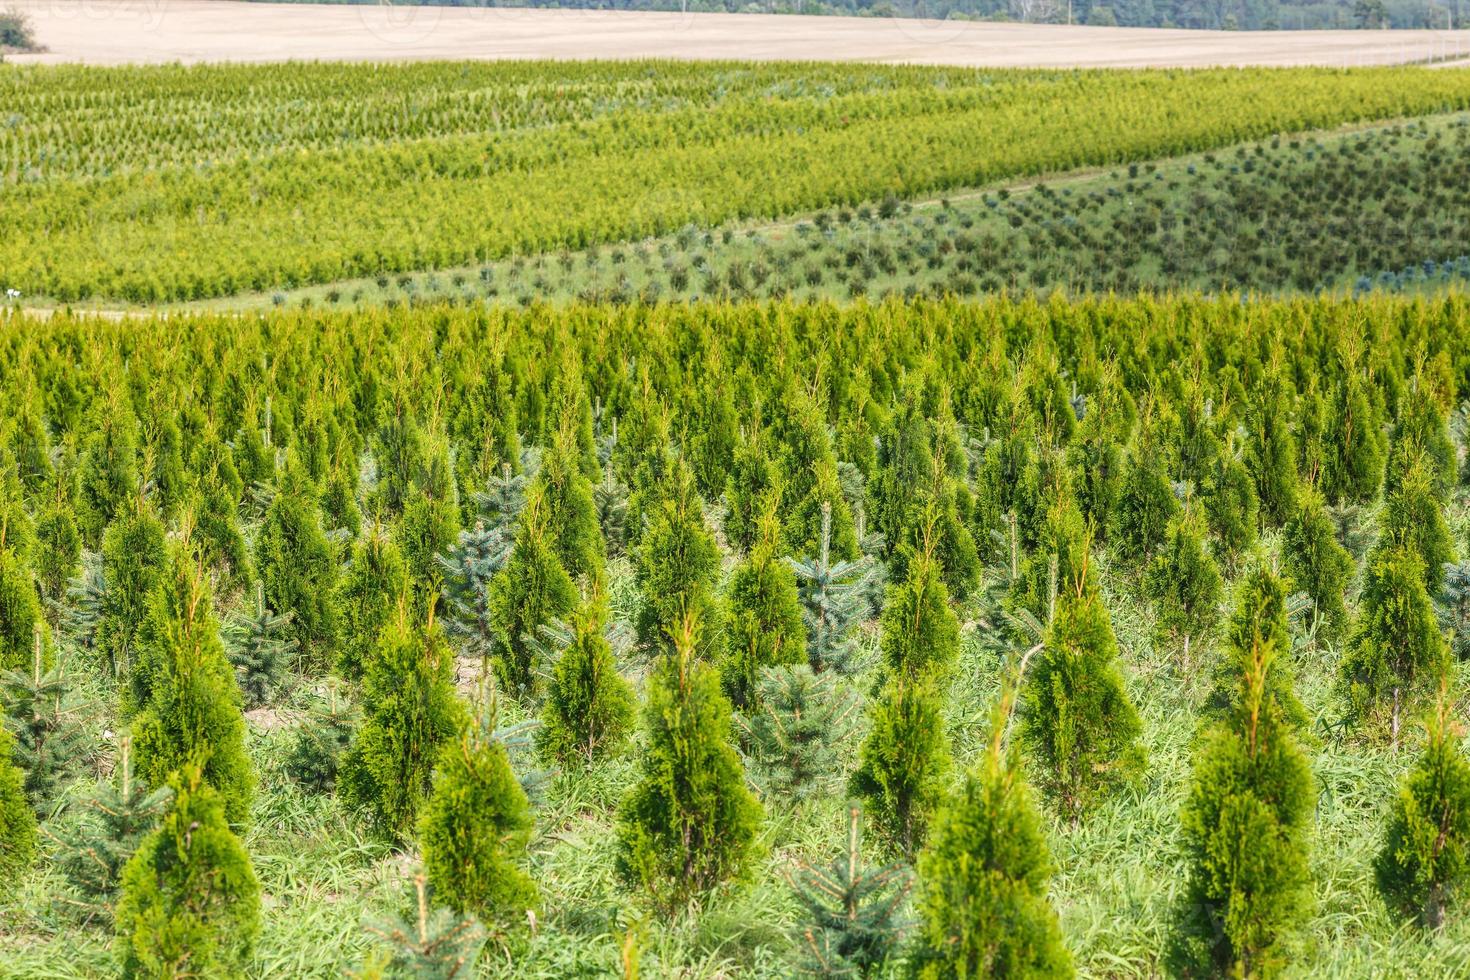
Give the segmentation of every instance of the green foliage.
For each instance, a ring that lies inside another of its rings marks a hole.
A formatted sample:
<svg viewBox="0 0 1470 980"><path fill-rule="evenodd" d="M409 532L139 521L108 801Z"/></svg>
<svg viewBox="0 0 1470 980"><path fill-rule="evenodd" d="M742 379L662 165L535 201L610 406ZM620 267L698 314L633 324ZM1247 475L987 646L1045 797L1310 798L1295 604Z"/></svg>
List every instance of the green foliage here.
<svg viewBox="0 0 1470 980"><path fill-rule="evenodd" d="M86 544L95 548L101 541L104 530L125 508L125 501L136 498L140 489L140 479L137 467L137 442L136 421L131 413L120 405L99 409L96 427L92 429L81 461L77 507L77 520Z"/></svg>
<svg viewBox="0 0 1470 980"><path fill-rule="evenodd" d="M815 672L831 670L843 676L850 676L860 668L854 630L864 617L868 606L863 589L863 580L866 575L862 561L833 561L830 550L830 526L824 522L820 549L813 558L804 560L786 559L796 574L806 630L808 662Z"/></svg>
<svg viewBox="0 0 1470 980"><path fill-rule="evenodd" d="M762 672L768 667L806 662L807 635L795 574L790 564L782 561L777 551L781 530L770 507L762 518L759 536L744 560L732 572L725 595L726 633L725 659L720 667L724 689L737 709L748 711L758 706Z"/></svg>
<svg viewBox="0 0 1470 980"><path fill-rule="evenodd" d="M547 522L548 516L543 498L534 490L520 521L509 560L491 581L488 600L490 619L495 638L495 668L501 684L518 696L535 693L541 687L539 674L547 665L537 663L537 636L541 629L566 616L574 609L578 599L576 587L557 557Z"/></svg>
<svg viewBox="0 0 1470 980"><path fill-rule="evenodd" d="M40 511L36 523L36 544L33 562L42 599L50 606L59 606L65 598L67 584L80 566L82 554L82 539L70 508L61 500L48 505Z"/></svg>
<svg viewBox="0 0 1470 980"><path fill-rule="evenodd" d="M341 643L337 666L340 673L348 679L360 678L377 644L382 630L391 618L394 610L407 600L412 588L407 564L398 548L381 525L375 525L363 539L355 545L346 574L341 579L335 603L343 622L352 624Z"/></svg>
<svg viewBox="0 0 1470 980"><path fill-rule="evenodd" d="M636 713L636 697L630 684L618 673L616 659L605 635L607 613L605 599L595 595L571 616L573 640L554 665L538 738L538 747L549 758L565 763L591 764L617 750L627 738Z"/></svg>
<svg viewBox="0 0 1470 980"><path fill-rule="evenodd" d="M29 570L15 553L8 548L0 547L0 670L25 670L30 666L35 639L44 624L41 608L34 582Z"/></svg>
<svg viewBox="0 0 1470 980"><path fill-rule="evenodd" d="M1024 687L1021 735L1039 766L1043 790L1055 798L1063 814L1075 821L1087 815L1106 794L1136 779L1144 768L1145 758L1140 742L1142 723L1124 687L1112 625L1100 595L1086 587L1082 578L1066 584Z"/></svg>
<svg viewBox="0 0 1470 980"><path fill-rule="evenodd" d="M396 917L369 928L391 949L383 976L423 980L462 980L473 975L487 937L484 930L475 919L456 916L447 909L432 909L428 897L426 876L420 873L415 876L416 903L408 918ZM364 972L364 978L380 976L370 969Z"/></svg>
<svg viewBox="0 0 1470 980"><path fill-rule="evenodd" d="M1142 567L1148 565L1169 540L1169 530L1180 508L1164 465L1165 457L1146 429L1145 434L1131 452L1113 513L1110 534L1116 553L1125 561Z"/></svg>
<svg viewBox="0 0 1470 980"><path fill-rule="evenodd" d="M1360 717L1390 708L1395 732L1400 714L1420 692L1437 685L1449 666L1449 650L1424 584L1423 562L1416 553L1406 547L1377 550L1370 558L1363 589L1362 610L1341 665L1342 684L1352 708Z"/></svg>
<svg viewBox="0 0 1470 980"><path fill-rule="evenodd" d="M340 696L335 687L329 686L326 695L314 697L307 715L298 729L284 762L284 768L288 776L299 785L318 793L329 792L336 787L341 766L361 718L356 705Z"/></svg>
<svg viewBox="0 0 1470 980"><path fill-rule="evenodd" d="M1420 456L1411 461L1388 496L1380 520L1381 531L1377 548L1405 547L1415 553L1423 565L1426 589L1437 590L1442 580L1443 569L1455 559L1454 542L1445 519L1443 504L1435 490L1433 478L1427 466L1427 458Z"/></svg>
<svg viewBox="0 0 1470 980"><path fill-rule="evenodd" d="M1438 709L1428 720L1426 748L1414 767L1402 780L1391 810L1382 846L1374 862L1379 889L1392 909L1430 929L1441 928L1448 907L1460 898L1470 871L1470 764L1460 743L1463 733L1451 718L1449 699L1442 693Z"/></svg>
<svg viewBox="0 0 1470 980"><path fill-rule="evenodd" d="M1377 414L1374 410L1364 380L1358 371L1349 366L1344 378L1336 385L1329 418L1321 442L1326 454L1320 485L1327 503L1334 505L1346 503L1364 504L1373 501L1382 482L1386 448L1386 440Z"/></svg>
<svg viewBox="0 0 1470 980"><path fill-rule="evenodd" d="M669 635L689 616L700 622L698 654L710 658L723 648L723 624L715 595L721 558L718 545L704 525L703 514L692 476L684 465L679 465L673 475L673 483L656 507L638 548L637 578L642 599L634 624L639 646L648 651L666 651L670 645Z"/></svg>
<svg viewBox="0 0 1470 980"><path fill-rule="evenodd" d="M270 504L255 542L255 563L264 587L266 601L273 610L291 616L292 631L305 658L315 661L330 657L336 649L341 621L334 594L337 582L337 567L332 548L321 528L319 511L313 502L302 493L283 488ZM360 629L363 624L353 621L353 629Z"/></svg>
<svg viewBox="0 0 1470 980"><path fill-rule="evenodd" d="M1226 625L1222 657L1215 672L1214 685L1205 706L1205 715L1212 720L1223 720L1239 710L1240 678L1248 667L1252 651L1266 645L1278 652L1267 674L1265 696L1282 721L1299 732L1304 731L1310 723L1310 716L1295 695L1292 666L1288 654L1292 650L1287 611L1287 584L1271 567L1264 556L1257 556L1255 562L1238 584L1231 615Z"/></svg>
<svg viewBox="0 0 1470 980"><path fill-rule="evenodd" d="M12 739L5 727L0 727L0 883L9 886L15 882L29 865L37 850L37 827L36 818L25 792L23 775L12 761Z"/></svg>
<svg viewBox="0 0 1470 980"><path fill-rule="evenodd" d="M1317 792L1308 762L1270 695L1277 652L1268 642L1254 643L1244 661L1230 715L1207 729L1196 751L1192 776L1180 819L1189 877L1180 913L1177 955L1182 970L1239 976L1273 974L1284 964L1290 933L1304 916L1309 898L1308 844Z"/></svg>
<svg viewBox="0 0 1470 980"><path fill-rule="evenodd" d="M1246 410L1245 421L1247 431L1246 462L1255 479L1262 525L1280 527L1292 519L1298 506L1299 478L1296 468L1297 444L1292 427L1291 385L1278 369L1265 374Z"/></svg>
<svg viewBox="0 0 1470 980"><path fill-rule="evenodd" d="M745 773L731 740L730 704L720 691L718 674L696 656L698 622L687 616L672 636L673 651L661 657L650 679L644 714L646 740L640 762L640 778L619 809L617 869L626 884L641 889L655 906L667 912L679 910L721 886L743 879L749 871L762 810L745 786Z"/></svg>
<svg viewBox="0 0 1470 980"><path fill-rule="evenodd" d="M956 793L944 803L934 821L928 845L919 856L920 895L917 906L921 918L912 971L921 978L1001 976L1008 977L1068 977L1074 974L1070 956L1063 944L1056 914L1046 899L1053 866L1039 816L1014 754L1002 748L1005 709L996 713L989 746Z"/></svg>
<svg viewBox="0 0 1470 980"><path fill-rule="evenodd" d="M236 671L245 709L249 710L265 706L281 691L290 665L289 661L299 646L296 637L288 632L291 615L273 613L265 603L263 583L257 583L253 612L249 616L230 622L229 658Z"/></svg>
<svg viewBox="0 0 1470 980"><path fill-rule="evenodd" d="M1256 544L1259 519L1259 502L1254 481L1244 461L1238 458L1231 445L1227 444L1216 457L1201 489L1205 516L1210 531L1218 545L1218 553L1223 562L1233 568L1236 562Z"/></svg>
<svg viewBox="0 0 1470 980"><path fill-rule="evenodd" d="M1222 577L1206 543L1206 533L1195 511L1188 507L1172 524L1162 549L1149 566L1144 581L1144 592L1156 603L1159 631L1165 635L1184 637L1186 644L1208 632L1218 620L1222 589Z"/></svg>
<svg viewBox="0 0 1470 980"><path fill-rule="evenodd" d="M70 683L60 667L44 668L46 654L39 629L35 635L31 670L0 671L0 702L4 708L6 725L15 736L13 755L25 775L25 790L38 816L44 818L56 803L70 766L82 750L82 732L75 718L75 706L69 702Z"/></svg>
<svg viewBox="0 0 1470 980"><path fill-rule="evenodd" d="M1442 584L1435 598L1440 624L1449 636L1452 652L1458 660L1470 659L1470 560L1444 567Z"/></svg>
<svg viewBox="0 0 1470 980"><path fill-rule="evenodd" d="M791 885L808 921L803 931L804 972L823 978L865 976L880 968L891 957L904 925L900 913L913 884L910 871L900 862L874 868L864 864L861 851L861 810L854 805L848 809L848 831L846 851L835 858L826 869L804 864L791 875Z"/></svg>
<svg viewBox="0 0 1470 980"><path fill-rule="evenodd" d="M926 554L909 561L907 579L890 587L881 620L881 648L889 673L896 676L946 678L957 663L960 649L960 628L958 619L949 605L949 597L936 562Z"/></svg>
<svg viewBox="0 0 1470 980"><path fill-rule="evenodd" d="M744 731L755 781L766 799L799 802L829 793L841 766L841 749L856 728L860 700L833 673L815 674L805 663L795 666L765 667L749 707L739 721Z"/></svg>
<svg viewBox="0 0 1470 980"><path fill-rule="evenodd" d="M123 736L116 782L100 782L76 803L76 816L58 837L59 849L57 865L74 893L70 899L88 922L95 920L110 926L121 887L124 868L146 836L157 826L173 795L170 787L151 788L132 779L129 737Z"/></svg>
<svg viewBox="0 0 1470 980"><path fill-rule="evenodd" d="M586 575L597 581L603 574L605 548L591 483L579 468L579 459L573 431L561 430L557 434L549 451L545 454L537 479L537 486L544 497L548 532L557 557L565 571L575 579Z"/></svg>
<svg viewBox="0 0 1470 980"><path fill-rule="evenodd" d="M102 541L101 566L103 590L96 629L95 642L103 652L109 669L115 676L126 672L131 667L138 632L144 619L150 595L168 569L169 561L163 524L150 508L142 507L133 512L125 514L108 527Z"/></svg>
<svg viewBox="0 0 1470 980"><path fill-rule="evenodd" d="M240 690L222 644L213 612L209 584L201 575L194 553L182 543L174 550L168 567L149 599L147 614L138 634L138 659L123 700L130 713L139 774L150 787L163 786L189 766L217 796L213 797L233 825L247 821L256 779L244 743L245 732Z"/></svg>
<svg viewBox="0 0 1470 980"><path fill-rule="evenodd" d="M367 810L377 830L388 839L403 843L412 834L430 792L433 768L443 745L451 741L465 724L465 709L453 689L454 665L452 653L439 626L430 617L425 624L411 623L409 603L404 600L381 630L376 645L364 667L361 694L363 720L342 763L338 786L347 801Z"/></svg>
<svg viewBox="0 0 1470 980"><path fill-rule="evenodd" d="M869 731L860 751L860 765L851 777L850 792L861 800L885 844L911 859L922 843L933 811L943 797L952 762L942 711L941 689L931 677L891 676L869 706Z"/></svg>
<svg viewBox="0 0 1470 980"><path fill-rule="evenodd" d="M536 887L521 867L534 822L527 796L511 769L505 745L494 737L494 708L485 722L475 721L440 749L432 790L420 819L419 831L425 869L436 899L458 914L470 914L506 929L526 920L526 913L537 905Z"/></svg>
<svg viewBox="0 0 1470 980"><path fill-rule="evenodd" d="M459 511L454 499L438 497L419 491L411 491L395 528L395 538L401 549L409 574L411 586L416 594L424 596L427 601L436 601L441 581L438 562L440 557L454 546L459 529Z"/></svg>
<svg viewBox="0 0 1470 980"><path fill-rule="evenodd" d="M205 781L196 766L188 765L168 780L174 796L159 828L148 835L124 868L115 919L122 970L124 977L243 976L260 929L260 888L246 850L227 824L224 799Z"/></svg>
<svg viewBox="0 0 1470 980"><path fill-rule="evenodd" d="M1290 578L1312 601L1320 635L1329 642L1339 636L1347 625L1345 594L1354 572L1353 559L1338 541L1321 495L1307 488L1299 495L1299 505L1287 523L1283 540L1285 567Z"/></svg>

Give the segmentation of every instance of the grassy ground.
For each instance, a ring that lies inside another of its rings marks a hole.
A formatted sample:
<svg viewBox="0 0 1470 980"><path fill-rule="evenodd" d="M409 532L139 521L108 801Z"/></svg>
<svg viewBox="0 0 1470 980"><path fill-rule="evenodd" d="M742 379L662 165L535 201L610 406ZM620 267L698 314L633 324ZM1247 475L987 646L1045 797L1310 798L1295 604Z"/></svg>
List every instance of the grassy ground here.
<svg viewBox="0 0 1470 980"><path fill-rule="evenodd" d="M720 895L699 914L671 922L642 917L613 877L614 818L619 799L635 777L638 746L577 778L553 774L539 806L530 870L542 889L545 910L535 932L489 948L480 975L507 978L619 976L625 956L636 950L644 977L789 977L796 963L799 911L783 875L798 861L826 862L840 851L845 829L843 794L835 792L799 806L771 805L763 832L764 856L750 886ZM1120 643L1128 688L1142 715L1150 768L1142 786L1106 804L1082 826L1063 825L1048 815L1048 833L1057 868L1052 896L1081 975L1097 977L1158 976L1183 878L1176 818L1189 778L1192 745L1215 651L1212 644L1196 644L1187 659L1178 645L1154 643L1151 613L1101 555L1101 578ZM349 975L380 954L369 925L404 903L413 857L394 854L370 838L358 818L331 797L303 794L281 771L304 691L280 710L252 715L250 744L262 785L247 843L263 885L265 926L252 976L333 977ZM1456 915L1441 934L1427 937L1390 919L1375 892L1370 868L1395 782L1416 755L1412 739L1396 753L1381 741L1341 744L1317 734L1309 751L1320 788L1313 845L1314 908L1292 951L1291 977L1464 976L1470 969L1470 920ZM61 881L43 859L18 890L0 898L0 977L103 977L114 968L106 932L78 926L64 909ZM997 687L1001 654L989 643L984 608L963 609L967 624L961 664L950 691L949 730L961 766L975 758ZM1342 713L1332 690L1339 650L1313 645L1306 621L1293 623L1299 697L1316 720L1333 720ZM612 607L618 619L631 616L636 602L629 565L620 559L611 566ZM1462 500L1451 513L1457 539L1466 543L1470 517ZM845 745L847 767L854 765L859 737ZM876 636L870 623L863 641L876 658ZM83 694L105 705L100 682ZM510 704L508 722L526 716L526 708ZM641 685L641 665L624 664Z"/></svg>

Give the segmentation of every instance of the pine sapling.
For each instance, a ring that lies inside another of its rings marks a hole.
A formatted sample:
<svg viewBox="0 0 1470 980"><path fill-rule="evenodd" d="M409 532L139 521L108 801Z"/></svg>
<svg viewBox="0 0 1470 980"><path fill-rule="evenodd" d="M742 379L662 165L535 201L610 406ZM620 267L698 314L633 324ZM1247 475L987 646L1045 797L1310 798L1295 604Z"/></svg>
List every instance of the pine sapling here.
<svg viewBox="0 0 1470 980"><path fill-rule="evenodd" d="M618 672L616 659L605 634L607 612L605 598L595 593L572 617L573 639L555 663L537 741L544 756L564 764L590 765L618 749L628 736L636 714L636 697L630 684Z"/></svg>
<svg viewBox="0 0 1470 980"><path fill-rule="evenodd" d="M857 725L860 700L834 673L814 674L806 664L765 668L750 712L737 717L746 741L756 783L768 799L802 801L829 793L841 767L841 750Z"/></svg>
<svg viewBox="0 0 1470 980"><path fill-rule="evenodd" d="M69 700L70 685L60 665L46 671L42 630L38 624L34 634L32 665L30 670L0 672L0 701L4 705L7 724L16 737L13 752L16 761L25 774L25 790L39 818L48 813L58 797L69 768L81 751L82 730L74 721Z"/></svg>
<svg viewBox="0 0 1470 980"><path fill-rule="evenodd" d="M457 916L445 908L433 909L428 900L428 877L421 872L414 876L415 904L409 918L395 917L368 928L390 949L386 975L408 977L418 980L465 980L473 976L487 937L485 931L474 918Z"/></svg>
<svg viewBox="0 0 1470 980"><path fill-rule="evenodd" d="M893 954L906 925L901 912L913 884L911 871L901 862L876 867L865 865L862 855L861 809L856 806L848 807L848 836L845 850L826 869L804 863L787 877L808 921L801 931L804 973L824 978L867 976L882 967Z"/></svg>
<svg viewBox="0 0 1470 980"><path fill-rule="evenodd" d="M806 627L808 660L815 673L832 670L843 676L850 676L860 668L853 631L865 614L867 607L860 585L863 573L862 563L857 561L832 562L830 549L831 535L830 513L824 512L820 546L817 556L808 560L787 559L797 576Z"/></svg>
<svg viewBox="0 0 1470 980"><path fill-rule="evenodd" d="M231 622L230 629L229 657L235 669L246 711L266 706L281 692L287 676L292 658L298 648L298 639L289 629L291 614L274 614L266 604L263 583L256 582L254 611L250 616Z"/></svg>
<svg viewBox="0 0 1470 980"><path fill-rule="evenodd" d="M777 555L780 533L773 498L768 498L757 539L745 558L732 573L726 595L727 652L720 670L725 689L737 709L751 711L757 707L762 672L768 667L806 662L806 632L794 570Z"/></svg>
<svg viewBox="0 0 1470 980"><path fill-rule="evenodd" d="M361 720L361 712L354 703L342 696L335 685L329 681L325 695L314 695L304 721L298 728L284 763L285 772L296 783L309 791L323 793L332 791L337 784L340 767Z"/></svg>

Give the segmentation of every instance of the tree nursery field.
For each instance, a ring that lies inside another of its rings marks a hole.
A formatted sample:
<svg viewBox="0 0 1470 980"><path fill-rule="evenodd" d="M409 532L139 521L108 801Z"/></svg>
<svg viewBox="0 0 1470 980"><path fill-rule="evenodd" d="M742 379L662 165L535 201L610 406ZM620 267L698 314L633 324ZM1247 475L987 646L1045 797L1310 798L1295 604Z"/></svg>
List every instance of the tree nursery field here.
<svg viewBox="0 0 1470 980"><path fill-rule="evenodd" d="M1470 296L1470 75L1453 70L1008 71L804 63L510 62L0 69L0 978L825 978L1470 976Z"/></svg>

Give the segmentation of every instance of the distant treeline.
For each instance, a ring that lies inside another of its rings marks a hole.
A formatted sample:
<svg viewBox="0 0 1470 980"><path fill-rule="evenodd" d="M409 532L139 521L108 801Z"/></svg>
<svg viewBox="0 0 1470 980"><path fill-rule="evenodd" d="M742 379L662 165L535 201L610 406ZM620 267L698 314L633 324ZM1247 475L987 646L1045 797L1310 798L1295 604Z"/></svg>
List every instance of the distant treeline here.
<svg viewBox="0 0 1470 980"><path fill-rule="evenodd" d="M1470 16L1470 0L1328 0L1312 3L1281 3L1274 0L390 0L399 4L426 3L447 6L565 8L574 9L809 14L1050 23L1069 23L1111 26L1234 30L1267 30L1385 28L1402 29L1459 28L1465 16ZM381 3L386 0L301 0L307 2Z"/></svg>

